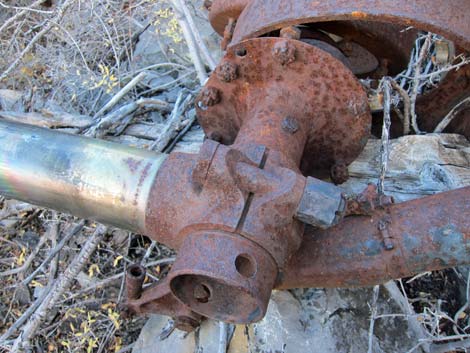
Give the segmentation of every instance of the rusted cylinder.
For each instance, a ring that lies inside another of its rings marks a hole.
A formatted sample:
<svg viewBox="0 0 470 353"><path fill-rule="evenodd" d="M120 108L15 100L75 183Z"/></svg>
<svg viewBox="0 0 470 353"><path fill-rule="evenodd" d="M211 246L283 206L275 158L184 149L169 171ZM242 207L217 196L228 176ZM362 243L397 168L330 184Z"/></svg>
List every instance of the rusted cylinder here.
<svg viewBox="0 0 470 353"><path fill-rule="evenodd" d="M199 314L217 320L239 324L259 321L264 317L269 299L277 274L277 265L267 251L254 242L236 235L219 231L210 231L191 234L186 237L175 262L169 275L172 293L183 303Z"/></svg>
<svg viewBox="0 0 470 353"><path fill-rule="evenodd" d="M62 133L47 129L16 123L0 121L0 195L69 213L80 217L93 219L100 222L137 232L145 232L145 212L150 190L158 170L165 159L164 154L137 149L100 140Z"/></svg>
<svg viewBox="0 0 470 353"><path fill-rule="evenodd" d="M126 288L127 296L128 300L136 300L140 298L142 291L142 287L145 279L146 273L146 269L142 266L138 264L133 264L127 269L126 278Z"/></svg>
<svg viewBox="0 0 470 353"><path fill-rule="evenodd" d="M283 289L305 287L343 287L366 286L383 283L389 280L411 276L422 272L441 269L470 263L470 186L424 198L390 206L388 212L384 211L376 212L373 217L348 217L337 226L326 230L307 228L304 237L304 242L287 267L277 287Z"/></svg>

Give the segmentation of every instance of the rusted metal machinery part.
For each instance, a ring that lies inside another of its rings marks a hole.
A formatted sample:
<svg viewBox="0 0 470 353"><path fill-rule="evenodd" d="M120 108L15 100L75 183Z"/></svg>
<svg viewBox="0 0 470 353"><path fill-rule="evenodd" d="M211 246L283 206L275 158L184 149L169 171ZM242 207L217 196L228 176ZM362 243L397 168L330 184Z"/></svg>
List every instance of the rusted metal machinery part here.
<svg viewBox="0 0 470 353"><path fill-rule="evenodd" d="M419 123L420 128L426 131L432 132L453 107L457 106L459 103L470 96L470 63L456 71L450 71L440 84L438 88L418 98L417 103L417 113L420 118ZM470 104L467 104L465 108L460 111L449 125L445 132L452 132L461 134L470 139Z"/></svg>
<svg viewBox="0 0 470 353"><path fill-rule="evenodd" d="M457 266L470 261L470 187L459 189L375 210L370 216L348 217L338 225L327 230L321 230L307 227L304 236L304 240L299 250L292 258L277 286L282 289L305 287L343 287L376 285L394 279L411 276L423 272Z"/></svg>
<svg viewBox="0 0 470 353"><path fill-rule="evenodd" d="M468 24L467 15L470 10L470 3L466 0L434 1L430 4L428 0L397 0L393 1L361 0L352 1L346 0L312 1L308 0L252 0L246 7L238 19L233 38L233 45L246 39L257 37L282 28L291 25L336 21L353 21L357 20L390 23L413 27L439 34L459 45L466 50L470 50L470 28Z"/></svg>
<svg viewBox="0 0 470 353"><path fill-rule="evenodd" d="M166 157L162 154L127 147L95 139L60 133L52 130L0 120L0 195L67 212L85 218L91 218L101 222L138 232L145 231L145 216L149 193L158 170Z"/></svg>
<svg viewBox="0 0 470 353"><path fill-rule="evenodd" d="M231 46L223 60L204 88L198 100L198 119L208 136L225 144L260 144L279 154L280 164L295 170L299 164L304 175L314 175L340 164L344 168L356 158L366 143L369 135L371 118L366 93L354 75L340 62L327 53L315 47L299 41L282 38L261 38L246 41L237 45Z"/></svg>
<svg viewBox="0 0 470 353"><path fill-rule="evenodd" d="M205 142L199 155L171 154L166 160L159 154L15 123L0 122L1 150L0 176L3 195L97 219L112 224L139 231L178 250L177 260L166 278L150 287L142 289L146 270L140 266L131 266L126 277L127 301L124 306L127 313L162 313L173 317L178 328L188 331L194 330L204 316L231 322L253 322L263 318L272 287L282 288L302 286L344 286L374 284L390 278L411 275L417 272L469 263L470 187L390 207L391 200L378 196L374 187L368 187L362 195L344 199L335 187L303 176L296 171L282 166L283 158L265 147L245 144L226 146L210 140ZM151 190L142 193L147 201L144 227L134 222L134 214L141 220L141 202L127 196L129 188L135 193L146 183L147 170L138 166L147 163L159 171L150 178ZM308 214L307 222L335 223L336 212L363 215L356 217L348 217L333 228L323 231L305 228L297 219ZM318 199L330 206L323 208L310 207ZM111 215L96 205L119 211ZM290 133L290 124L281 124L279 128ZM117 208L122 202L129 208L124 212ZM84 211L89 206L95 214ZM51 187L53 181L59 186Z"/></svg>
<svg viewBox="0 0 470 353"><path fill-rule="evenodd" d="M294 216L305 185L305 178L292 170L278 166L276 158L272 162L265 148L242 146L244 152L207 140L198 155L172 153L159 171L148 208L146 234L158 235L158 240L178 250L178 257L169 276L174 295L183 303L202 315L236 323L257 321L264 316L272 287L276 279L279 267L283 267L298 248L302 240L303 226ZM158 190L163 185L169 192L159 194ZM184 172L175 173L176 169Z"/></svg>
<svg viewBox="0 0 470 353"><path fill-rule="evenodd" d="M231 18L232 19L237 20L240 15L250 0L216 0L212 2L210 9L209 16L210 22L215 31L221 36L223 36L224 31Z"/></svg>

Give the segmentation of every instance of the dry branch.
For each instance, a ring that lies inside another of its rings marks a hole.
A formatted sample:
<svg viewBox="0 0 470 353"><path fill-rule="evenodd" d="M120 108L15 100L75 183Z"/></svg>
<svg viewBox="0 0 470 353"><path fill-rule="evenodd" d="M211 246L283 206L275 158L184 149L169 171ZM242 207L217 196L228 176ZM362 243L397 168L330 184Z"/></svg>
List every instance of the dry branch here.
<svg viewBox="0 0 470 353"><path fill-rule="evenodd" d="M27 54L31 51L36 43L45 35L52 29L55 24L60 22L68 8L76 1L74 0L66 0L56 9L54 17L50 20L46 20L46 23L43 29L34 36L28 44L21 52L18 56L0 76L0 82L2 81L18 66L25 56Z"/></svg>
<svg viewBox="0 0 470 353"><path fill-rule="evenodd" d="M70 286L96 249L103 236L107 232L107 228L103 226L98 226L93 234L86 242L83 246L80 252L75 258L63 274L52 287L50 291L42 303L38 308L31 318L22 329L22 331L18 338L16 339L12 350L15 351L26 349L30 350L30 342L36 333L37 330L46 317L49 311L59 300L63 294Z"/></svg>

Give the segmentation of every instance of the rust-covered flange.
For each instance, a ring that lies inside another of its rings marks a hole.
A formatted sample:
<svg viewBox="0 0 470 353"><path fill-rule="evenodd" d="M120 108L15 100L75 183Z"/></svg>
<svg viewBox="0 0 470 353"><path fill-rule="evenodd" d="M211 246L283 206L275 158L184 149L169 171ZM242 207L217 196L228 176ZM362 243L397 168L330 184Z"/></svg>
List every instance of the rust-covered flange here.
<svg viewBox="0 0 470 353"><path fill-rule="evenodd" d="M409 26L439 34L454 42L467 50L470 50L470 28L467 17L470 10L470 3L466 0L435 1L431 3L426 0L397 0L393 1L361 0L352 1L346 0L312 1L308 0L252 0L240 16L233 37L233 43L236 44L246 39L257 37L290 25L336 21L352 21L356 20L393 23L405 26Z"/></svg>
<svg viewBox="0 0 470 353"><path fill-rule="evenodd" d="M369 136L371 118L366 93L354 75L340 61L318 48L296 40L281 38L260 38L245 41L230 47L220 66L208 81L197 101L198 120L209 137L215 135L225 144L259 144L279 153L280 163L292 169L296 169L300 162L302 172L308 176L324 171L328 171L336 164L346 165L352 162L362 150ZM207 89L217 93L220 99L218 103L207 107L204 103L204 99ZM227 66L237 75L227 74Z"/></svg>

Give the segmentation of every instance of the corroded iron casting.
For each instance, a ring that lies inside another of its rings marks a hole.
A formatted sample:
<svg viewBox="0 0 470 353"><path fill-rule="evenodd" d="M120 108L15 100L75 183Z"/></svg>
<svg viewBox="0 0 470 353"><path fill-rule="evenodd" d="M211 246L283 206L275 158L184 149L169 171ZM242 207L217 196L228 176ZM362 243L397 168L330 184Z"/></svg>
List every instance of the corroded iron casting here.
<svg viewBox="0 0 470 353"><path fill-rule="evenodd" d="M470 187L409 202L398 204L371 185L360 195L345 195L337 185L348 180L348 166L362 151L370 135L372 118L367 95L358 79L360 75L372 76L402 70L417 34L417 29L402 31L411 25L445 35L463 51L470 49L470 27L464 17L469 13L470 5L466 0L428 2L424 0L384 2L369 0L351 1L222 0L211 3L211 23L224 38L226 54L196 100L198 119L208 138L198 154L172 153L167 156L12 123L0 123L3 157L0 166L0 194L63 210L142 233L177 250L178 255L167 277L144 289L145 268L137 264L129 268L126 279L127 297L124 308L128 314L158 313L173 316L177 328L191 332L206 317L233 323L251 323L264 318L271 292L275 288L365 286L426 271L470 263ZM439 117L455 102L452 92L462 98L468 91L468 71L466 67L460 74L451 74L438 90L423 99L419 109L425 109L435 99L442 103Z"/></svg>

